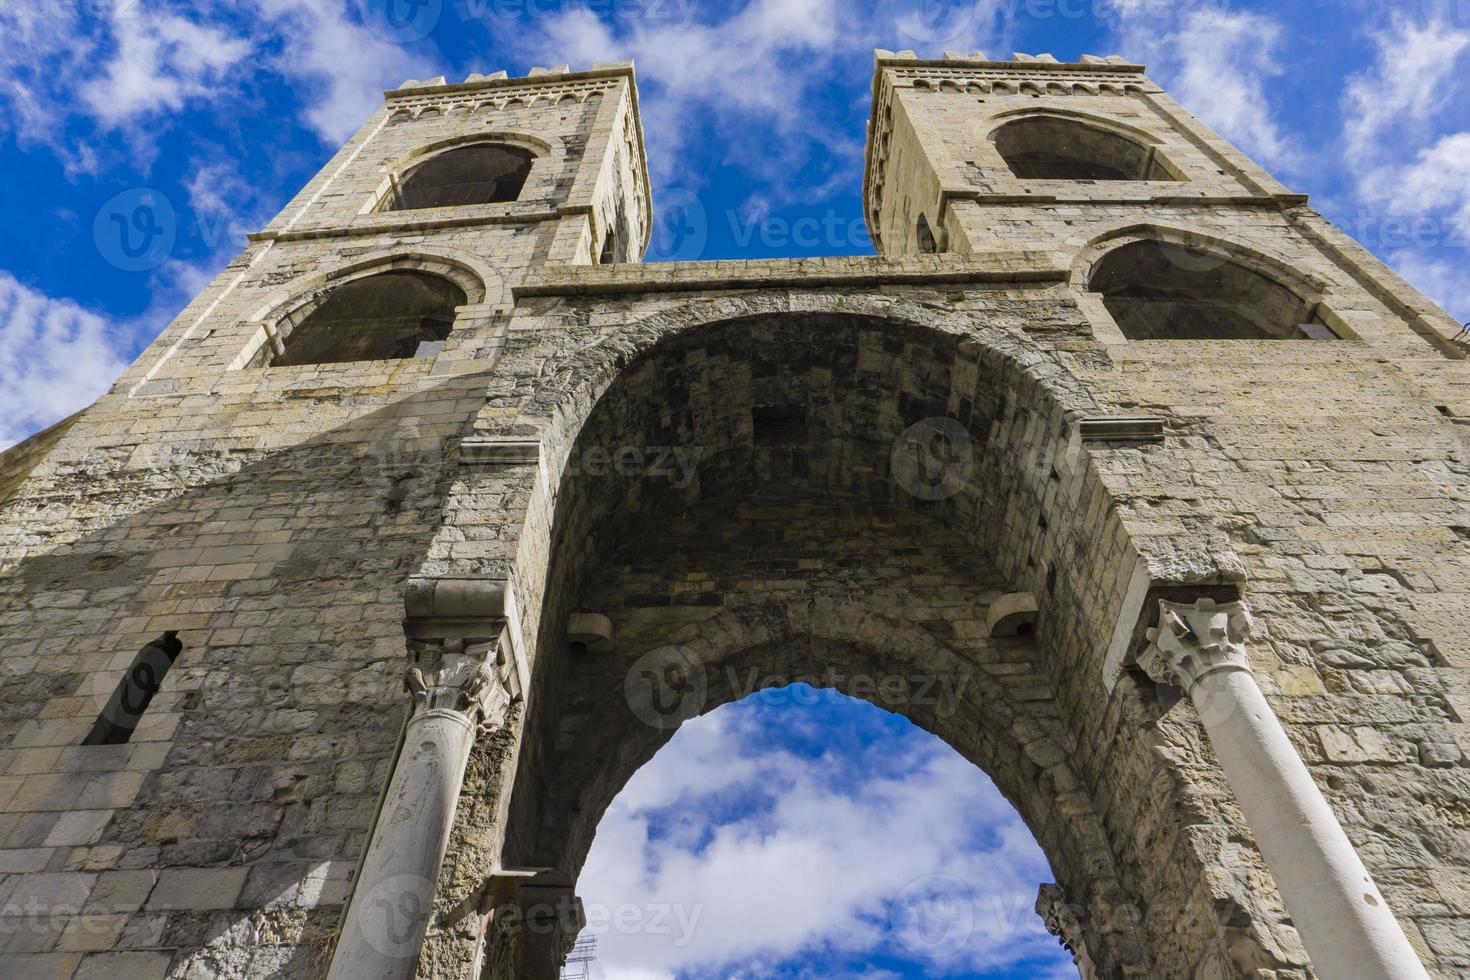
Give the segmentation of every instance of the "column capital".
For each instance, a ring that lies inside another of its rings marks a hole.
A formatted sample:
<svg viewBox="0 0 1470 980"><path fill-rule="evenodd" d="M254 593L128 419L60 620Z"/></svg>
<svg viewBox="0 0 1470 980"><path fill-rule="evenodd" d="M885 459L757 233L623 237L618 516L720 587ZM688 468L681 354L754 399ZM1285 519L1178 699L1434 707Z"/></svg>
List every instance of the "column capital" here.
<svg viewBox="0 0 1470 980"><path fill-rule="evenodd" d="M1220 603L1208 598L1202 598L1193 603L1182 603L1159 600L1159 626L1147 630L1148 647L1138 656L1138 664L1154 681L1179 686L1190 692L1203 677L1221 671L1250 669L1244 641L1251 633L1254 623L1247 607L1243 601Z"/></svg>
<svg viewBox="0 0 1470 980"><path fill-rule="evenodd" d="M409 640L410 664L406 672L404 684L412 699L414 716L432 710L448 710L460 713L481 733L502 726L509 706L521 697L518 671L509 643L504 640L502 634L492 639Z"/></svg>

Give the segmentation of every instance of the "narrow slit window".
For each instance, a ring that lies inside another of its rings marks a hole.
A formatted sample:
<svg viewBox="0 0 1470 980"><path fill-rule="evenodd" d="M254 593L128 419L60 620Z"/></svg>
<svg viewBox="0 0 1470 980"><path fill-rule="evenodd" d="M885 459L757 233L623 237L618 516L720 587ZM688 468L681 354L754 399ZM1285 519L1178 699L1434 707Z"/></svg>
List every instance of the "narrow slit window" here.
<svg viewBox="0 0 1470 980"><path fill-rule="evenodd" d="M84 745L110 745L127 743L163 682L164 678L183 648L176 631L167 631L139 651L83 742Z"/></svg>
<svg viewBox="0 0 1470 980"><path fill-rule="evenodd" d="M937 242L930 226L925 216L921 214L918 219L916 232L918 249L921 254L936 254L939 250Z"/></svg>

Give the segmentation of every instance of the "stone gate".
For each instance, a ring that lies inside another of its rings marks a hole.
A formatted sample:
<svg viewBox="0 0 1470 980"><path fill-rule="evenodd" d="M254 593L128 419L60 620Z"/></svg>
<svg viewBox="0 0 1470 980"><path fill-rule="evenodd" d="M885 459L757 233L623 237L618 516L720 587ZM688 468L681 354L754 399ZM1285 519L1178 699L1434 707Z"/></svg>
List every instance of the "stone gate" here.
<svg viewBox="0 0 1470 980"><path fill-rule="evenodd" d="M653 215L631 65L407 83L94 406L0 457L0 911L5 927L0 973L29 976L552 977L582 922L574 884L603 810L680 724L769 682L807 679L907 716L983 769L1016 807L1056 871L1037 907L1089 977L1457 977L1470 969L1470 775L1467 771L1470 379L1451 319L1119 59L947 55L877 52L864 204L879 258L641 264Z"/></svg>

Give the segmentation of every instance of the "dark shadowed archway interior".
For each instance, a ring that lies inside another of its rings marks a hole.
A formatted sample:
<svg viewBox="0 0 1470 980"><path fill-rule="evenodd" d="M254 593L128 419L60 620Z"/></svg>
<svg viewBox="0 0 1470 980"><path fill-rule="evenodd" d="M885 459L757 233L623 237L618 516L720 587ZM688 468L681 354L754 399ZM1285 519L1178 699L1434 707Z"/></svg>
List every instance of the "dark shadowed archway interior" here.
<svg viewBox="0 0 1470 980"><path fill-rule="evenodd" d="M590 922L582 937L597 939L593 976L862 976L881 969L883 976L1000 978L1077 977L1071 958L1033 912L1038 883L1053 880L1045 858L1015 811L984 775L947 746L900 717L832 690L800 683L761 690L684 725L663 750L631 780L604 816L578 884ZM774 678L750 677L736 683L767 684Z"/></svg>
<svg viewBox="0 0 1470 980"><path fill-rule="evenodd" d="M1332 339L1334 335L1319 321L1312 306L1283 285L1213 249L1145 239L1113 250L1093 270L1088 289L1103 296L1103 301L1125 336L1132 340L1173 339L1225 340Z"/></svg>
<svg viewBox="0 0 1470 980"><path fill-rule="evenodd" d="M1040 636L992 629L986 617L999 598L1046 582L1042 497L1059 479L1025 433L1059 424L1032 379L983 344L910 323L831 313L751 316L681 333L619 369L572 444L559 491L542 628L561 630L573 612L602 614L614 628L616 644L568 644L564 632L543 637L556 666L539 669L523 752L538 761L517 775L504 851L506 866L560 869L576 880L608 806L686 723L765 687L802 682L872 703L939 739L982 780L988 775L1045 853L1070 901L1095 911L1086 928L1089 953L1116 976L1123 961L1148 969L1129 917L1109 844L1075 767L1069 725ZM780 879L752 867L739 886L753 903ZM919 820L934 801L895 796L891 806ZM985 822L959 819L946 834L984 833ZM864 868L856 865L837 869L861 883Z"/></svg>
<svg viewBox="0 0 1470 980"><path fill-rule="evenodd" d="M1074 120L1045 116L1021 118L1003 126L991 136L995 146L1015 176L1025 179L1084 180L1093 181L1175 181L1183 179L1154 150L1110 131Z"/></svg>
<svg viewBox="0 0 1470 980"><path fill-rule="evenodd" d="M436 351L452 330L456 308L468 302L464 290L446 278L412 270L391 270L346 282L335 289L284 337L285 352L271 363L279 366L405 358Z"/></svg>
<svg viewBox="0 0 1470 980"><path fill-rule="evenodd" d="M396 184L384 210L394 211L513 202L518 199L536 157L524 148L500 144L473 144L452 149L436 155L411 171Z"/></svg>

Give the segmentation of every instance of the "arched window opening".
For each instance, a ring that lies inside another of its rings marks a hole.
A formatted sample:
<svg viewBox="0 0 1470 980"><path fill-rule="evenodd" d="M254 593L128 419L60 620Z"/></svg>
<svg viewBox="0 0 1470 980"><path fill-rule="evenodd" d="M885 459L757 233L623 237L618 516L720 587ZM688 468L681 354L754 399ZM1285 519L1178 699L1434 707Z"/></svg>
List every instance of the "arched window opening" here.
<svg viewBox="0 0 1470 980"><path fill-rule="evenodd" d="M285 352L271 363L276 366L333 363L428 356L439 352L453 325L456 307L467 304L466 292L452 282L436 275L409 270L392 270L349 281L337 288L284 337Z"/></svg>
<svg viewBox="0 0 1470 980"><path fill-rule="evenodd" d="M925 216L921 214L918 219L916 232L918 249L921 254L935 254L940 251L935 237Z"/></svg>
<svg viewBox="0 0 1470 980"><path fill-rule="evenodd" d="M1216 252L1149 239L1121 247L1109 253L1094 270L1088 289L1099 294L1125 337L1134 340L1165 339L1337 339L1315 316L1313 307L1283 285Z"/></svg>
<svg viewBox="0 0 1470 980"><path fill-rule="evenodd" d="M605 233L599 259L599 264L611 264L616 261L617 247L617 240L613 229L609 228Z"/></svg>
<svg viewBox="0 0 1470 980"><path fill-rule="evenodd" d="M410 171L395 183L385 210L394 211L513 202L518 199L535 158L531 152L519 147L497 144L476 144L460 147L438 154Z"/></svg>
<svg viewBox="0 0 1470 980"><path fill-rule="evenodd" d="M578 936L600 975L654 971L682 976L809 976L812 949L822 948L820 975L1078 976L1073 956L1048 933L1037 903L1038 886L1054 880L1047 859L1021 818L984 773L939 739L899 716L829 689L797 683L761 691L684 724L623 789L604 815L575 889L587 911L587 925ZM883 860L873 861L873 841L882 841Z"/></svg>
<svg viewBox="0 0 1470 980"><path fill-rule="evenodd" d="M1116 181L1178 181L1183 179L1150 148L1103 129L1071 120L1046 116L1034 116L1005 124L992 135L993 142L1015 176L1025 179Z"/></svg>

